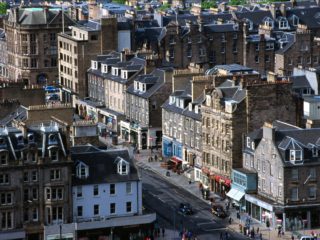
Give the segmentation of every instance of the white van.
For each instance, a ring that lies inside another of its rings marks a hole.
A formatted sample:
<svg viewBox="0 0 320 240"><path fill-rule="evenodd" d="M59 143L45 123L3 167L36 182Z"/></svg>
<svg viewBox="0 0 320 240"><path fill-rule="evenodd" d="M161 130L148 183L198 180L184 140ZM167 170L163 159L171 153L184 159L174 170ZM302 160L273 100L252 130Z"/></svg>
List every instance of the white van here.
<svg viewBox="0 0 320 240"><path fill-rule="evenodd" d="M314 237L310 236L302 236L301 235L300 240L314 240Z"/></svg>

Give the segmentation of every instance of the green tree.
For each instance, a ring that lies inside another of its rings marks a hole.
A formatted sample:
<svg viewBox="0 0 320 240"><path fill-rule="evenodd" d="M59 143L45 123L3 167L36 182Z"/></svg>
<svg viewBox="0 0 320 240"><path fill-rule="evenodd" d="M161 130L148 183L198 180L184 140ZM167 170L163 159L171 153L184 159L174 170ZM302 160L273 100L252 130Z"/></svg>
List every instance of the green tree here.
<svg viewBox="0 0 320 240"><path fill-rule="evenodd" d="M163 4L161 7L157 8L162 11L164 11L172 7L171 6L171 5L167 3Z"/></svg>
<svg viewBox="0 0 320 240"><path fill-rule="evenodd" d="M217 4L215 0L205 0L207 1L202 1L201 6L202 9L208 9L217 7Z"/></svg>
<svg viewBox="0 0 320 240"><path fill-rule="evenodd" d="M245 0L230 0L229 3L229 5L244 5L248 2Z"/></svg>
<svg viewBox="0 0 320 240"><path fill-rule="evenodd" d="M1 15L5 15L7 10L9 7L7 3L3 2L1 2L0 5L0 13Z"/></svg>
<svg viewBox="0 0 320 240"><path fill-rule="evenodd" d="M126 2L126 0L112 0L112 2L120 4L125 4Z"/></svg>

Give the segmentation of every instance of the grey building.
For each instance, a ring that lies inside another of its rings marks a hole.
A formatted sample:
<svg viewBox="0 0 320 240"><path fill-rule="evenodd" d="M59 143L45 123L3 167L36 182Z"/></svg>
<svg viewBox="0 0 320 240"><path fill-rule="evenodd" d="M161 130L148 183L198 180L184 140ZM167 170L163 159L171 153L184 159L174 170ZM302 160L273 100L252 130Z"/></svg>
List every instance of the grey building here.
<svg viewBox="0 0 320 240"><path fill-rule="evenodd" d="M197 98L192 98L192 91L193 85L190 81L185 90L177 90L172 93L167 101L162 105L162 120L163 124L162 127L163 131L162 148L162 152L163 156L167 157L179 168L194 167L194 176L195 181L200 181L202 177L201 166L202 168L202 143L201 139L202 135L201 126L201 113L200 106L203 100L203 94L197 94Z"/></svg>
<svg viewBox="0 0 320 240"><path fill-rule="evenodd" d="M172 88L172 68L167 69L157 69L149 74L139 75L134 79L133 84L127 89L126 96L126 106L125 110L126 120L121 121L120 125L122 138L135 144L138 149L143 149L161 145L162 137L162 125L161 112L162 114L161 106L168 98Z"/></svg>
<svg viewBox="0 0 320 240"><path fill-rule="evenodd" d="M71 193L71 162L67 152L66 137L55 123L29 125L29 127L20 130L13 127L0 129L0 200L0 239L43 239L44 225L52 225L70 222L72 217L72 199L70 199Z"/></svg>
<svg viewBox="0 0 320 240"><path fill-rule="evenodd" d="M320 161L319 160L319 138L320 128L308 129L304 129L282 122L277 121L272 124L265 124L260 131L260 137L254 138L250 135L247 136L244 143L243 168L248 171L256 174L256 178L257 186L256 193L245 194L245 211L254 218L265 223L269 222L271 226L275 227L279 225L288 230L294 230L314 227L318 227L320 223L319 219L320 201L317 184L319 180ZM249 155L248 149L254 153Z"/></svg>

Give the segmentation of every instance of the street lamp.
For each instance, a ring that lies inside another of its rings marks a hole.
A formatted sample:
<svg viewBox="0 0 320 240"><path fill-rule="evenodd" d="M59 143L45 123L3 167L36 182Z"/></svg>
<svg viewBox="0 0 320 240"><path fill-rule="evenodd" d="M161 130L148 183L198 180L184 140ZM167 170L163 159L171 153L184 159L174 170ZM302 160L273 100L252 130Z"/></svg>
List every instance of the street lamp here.
<svg viewBox="0 0 320 240"><path fill-rule="evenodd" d="M62 224L60 222L59 229L59 234L60 232L59 236L60 234L60 240L62 240Z"/></svg>

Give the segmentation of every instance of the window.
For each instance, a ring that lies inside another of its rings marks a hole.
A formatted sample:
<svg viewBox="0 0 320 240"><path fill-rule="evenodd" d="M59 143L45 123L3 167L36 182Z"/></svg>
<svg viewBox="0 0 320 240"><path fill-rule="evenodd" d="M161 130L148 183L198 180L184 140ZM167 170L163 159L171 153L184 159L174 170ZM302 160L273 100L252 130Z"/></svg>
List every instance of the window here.
<svg viewBox="0 0 320 240"><path fill-rule="evenodd" d="M302 150L290 150L290 161L301 161L302 159Z"/></svg>
<svg viewBox="0 0 320 240"><path fill-rule="evenodd" d="M255 50L258 51L259 51L259 44L255 44Z"/></svg>
<svg viewBox="0 0 320 240"><path fill-rule="evenodd" d="M94 185L93 188L93 194L94 196L98 196L99 194L99 186L98 185Z"/></svg>
<svg viewBox="0 0 320 240"><path fill-rule="evenodd" d="M46 188L45 190L46 194L46 200L51 200L51 189L50 188Z"/></svg>
<svg viewBox="0 0 320 240"><path fill-rule="evenodd" d="M7 154L6 153L2 153L0 156L0 164L3 165L7 165L8 164L7 159Z"/></svg>
<svg viewBox="0 0 320 240"><path fill-rule="evenodd" d="M8 229L12 229L13 227L13 213L10 211L5 211L7 212L2 212L0 216L1 218L1 226L2 230Z"/></svg>
<svg viewBox="0 0 320 240"><path fill-rule="evenodd" d="M91 40L98 40L98 36L96 35L91 35Z"/></svg>
<svg viewBox="0 0 320 240"><path fill-rule="evenodd" d="M314 168L310 168L309 171L310 180L315 180L316 178L316 169Z"/></svg>
<svg viewBox="0 0 320 240"><path fill-rule="evenodd" d="M118 173L121 175L127 175L129 171L129 168L128 163L123 160L120 160L118 163Z"/></svg>
<svg viewBox="0 0 320 240"><path fill-rule="evenodd" d="M94 206L94 215L99 215L99 206L100 205L96 204Z"/></svg>
<svg viewBox="0 0 320 240"><path fill-rule="evenodd" d="M24 193L23 198L24 201L28 201L29 199L29 189L24 189L23 192Z"/></svg>
<svg viewBox="0 0 320 240"><path fill-rule="evenodd" d="M126 210L127 212L131 212L132 210L132 203L130 202L126 202Z"/></svg>
<svg viewBox="0 0 320 240"><path fill-rule="evenodd" d="M30 161L34 163L36 162L36 154L33 152L31 152L27 154L28 161Z"/></svg>
<svg viewBox="0 0 320 240"><path fill-rule="evenodd" d="M298 180L299 178L299 174L298 169L292 169L291 172L291 179L294 180Z"/></svg>
<svg viewBox="0 0 320 240"><path fill-rule="evenodd" d="M115 214L116 212L116 204L114 203L110 203L110 214Z"/></svg>
<svg viewBox="0 0 320 240"><path fill-rule="evenodd" d="M36 35L34 34L30 34L30 42L35 42L36 40Z"/></svg>
<svg viewBox="0 0 320 240"><path fill-rule="evenodd" d="M110 195L114 195L115 193L115 184L110 184Z"/></svg>
<svg viewBox="0 0 320 240"><path fill-rule="evenodd" d="M83 206L77 206L77 215L78 217L82 217L83 215Z"/></svg>
<svg viewBox="0 0 320 240"><path fill-rule="evenodd" d="M313 147L312 150L312 155L313 157L317 157L318 155L318 149L315 147Z"/></svg>
<svg viewBox="0 0 320 240"><path fill-rule="evenodd" d="M262 172L265 172L266 170L266 166L265 161L262 161Z"/></svg>
<svg viewBox="0 0 320 240"><path fill-rule="evenodd" d="M82 186L77 186L77 197L82 197L83 196L82 193Z"/></svg>
<svg viewBox="0 0 320 240"><path fill-rule="evenodd" d="M9 184L9 175L7 174L0 174L0 185L7 184Z"/></svg>
<svg viewBox="0 0 320 240"><path fill-rule="evenodd" d="M11 193L4 192L0 194L0 201L1 205L10 205L14 202L12 202L13 198L13 193L9 192Z"/></svg>
<svg viewBox="0 0 320 240"><path fill-rule="evenodd" d="M79 163L77 166L77 177L80 178L87 178L89 174L88 168L83 163Z"/></svg>
<svg viewBox="0 0 320 240"><path fill-rule="evenodd" d="M38 179L38 173L35 169L35 171L32 171L31 177L32 175L32 181L37 181Z"/></svg>
<svg viewBox="0 0 320 240"><path fill-rule="evenodd" d="M59 220L62 221L63 219L63 208L61 207L52 207L52 220L55 221Z"/></svg>
<svg viewBox="0 0 320 240"><path fill-rule="evenodd" d="M291 200L293 201L297 201L298 199L298 188L291 188L290 192Z"/></svg>
<svg viewBox="0 0 320 240"><path fill-rule="evenodd" d="M126 192L127 194L131 194L132 192L132 184L133 183L130 182L126 183Z"/></svg>
<svg viewBox="0 0 320 240"><path fill-rule="evenodd" d="M50 41L56 41L56 33L50 33Z"/></svg>
<svg viewBox="0 0 320 240"><path fill-rule="evenodd" d="M50 150L50 155L51 161L57 161L58 159L58 151L56 150Z"/></svg>
<svg viewBox="0 0 320 240"><path fill-rule="evenodd" d="M38 209L37 208L33 208L32 211L32 220L34 221L38 221Z"/></svg>
<svg viewBox="0 0 320 240"><path fill-rule="evenodd" d="M316 199L316 190L317 190L316 186L311 186L310 188L309 186L308 193L308 198L311 200Z"/></svg>
<svg viewBox="0 0 320 240"><path fill-rule="evenodd" d="M33 200L37 200L38 198L38 189L36 188L32 188L32 198Z"/></svg>
<svg viewBox="0 0 320 240"><path fill-rule="evenodd" d="M58 188L57 191L57 199L59 200L63 200L63 188Z"/></svg>
<svg viewBox="0 0 320 240"><path fill-rule="evenodd" d="M50 170L50 180L60 180L60 170L58 169L53 169L55 170Z"/></svg>
<svg viewBox="0 0 320 240"><path fill-rule="evenodd" d="M278 196L281 197L282 197L282 187L280 186L278 186Z"/></svg>
<svg viewBox="0 0 320 240"><path fill-rule="evenodd" d="M270 62L270 56L269 55L265 55L265 62Z"/></svg>
<svg viewBox="0 0 320 240"><path fill-rule="evenodd" d="M259 63L259 56L255 56L255 63Z"/></svg>

